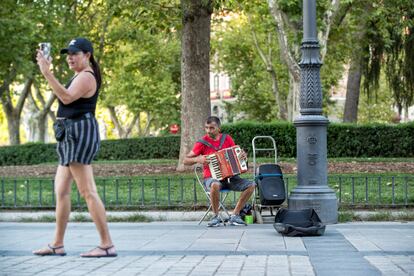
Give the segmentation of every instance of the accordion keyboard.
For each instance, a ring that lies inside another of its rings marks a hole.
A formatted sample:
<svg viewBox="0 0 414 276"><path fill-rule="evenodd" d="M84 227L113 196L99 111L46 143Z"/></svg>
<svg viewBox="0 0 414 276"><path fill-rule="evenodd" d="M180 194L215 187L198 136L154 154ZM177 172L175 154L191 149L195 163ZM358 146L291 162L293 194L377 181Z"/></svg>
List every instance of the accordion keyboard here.
<svg viewBox="0 0 414 276"><path fill-rule="evenodd" d="M210 159L210 169L213 178L221 180L223 178L221 173L219 161L216 155L212 155Z"/></svg>

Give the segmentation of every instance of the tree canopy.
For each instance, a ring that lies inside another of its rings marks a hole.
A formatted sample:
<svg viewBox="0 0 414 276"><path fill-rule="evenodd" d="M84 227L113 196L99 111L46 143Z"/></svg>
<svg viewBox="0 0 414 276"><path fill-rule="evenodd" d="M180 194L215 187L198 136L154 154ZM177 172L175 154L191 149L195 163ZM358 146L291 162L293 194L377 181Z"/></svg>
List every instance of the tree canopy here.
<svg viewBox="0 0 414 276"><path fill-rule="evenodd" d="M1 143L17 144L23 141L46 141L56 104L55 98L39 73L34 57L39 42L52 42L53 71L60 82L65 83L71 75L64 57L58 53L73 37L86 36L94 43L95 54L103 72L103 82L97 115L106 127L106 137L112 138L165 133L170 124L183 124L182 113L193 100L184 99L183 84L191 75L182 76L183 54L193 48L184 47L182 41L186 22L192 22L203 8L212 13L211 24L210 69L225 73L230 76L232 93L236 98L236 103L227 103L228 117L260 121L291 120L299 87L299 75L300 45L302 37L302 2L291 0L248 1L166 0L53 0L24 1L2 0L0 11L0 63ZM360 121L385 121L392 116L393 105L400 113L414 103L414 2L409 0L317 1L317 19L322 60L321 77L325 114L331 115L330 91L335 90L340 79L348 76L348 94L355 92L353 113L358 111L359 89L364 92L359 108L374 105L387 112L361 113ZM24 129L39 133L25 140ZM194 72L192 68L186 74Z"/></svg>

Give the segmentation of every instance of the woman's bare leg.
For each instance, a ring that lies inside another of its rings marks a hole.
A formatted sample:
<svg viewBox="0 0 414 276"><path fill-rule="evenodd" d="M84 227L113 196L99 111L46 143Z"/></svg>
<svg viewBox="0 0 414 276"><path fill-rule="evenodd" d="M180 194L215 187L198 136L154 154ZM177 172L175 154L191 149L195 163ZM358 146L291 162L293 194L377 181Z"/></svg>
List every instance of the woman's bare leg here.
<svg viewBox="0 0 414 276"><path fill-rule="evenodd" d="M91 165L87 165L76 163L70 163L70 169L78 188L81 195L85 200L87 204L89 212L97 228L101 240L100 247L105 248L111 247L113 244L109 232L107 223L106 218L105 208L97 192L96 186ZM101 249L97 248L97 249L91 251L87 254L103 254ZM109 251L110 254L115 253L115 248L111 248Z"/></svg>
<svg viewBox="0 0 414 276"><path fill-rule="evenodd" d="M69 217L71 210L71 197L70 199L71 185L73 179L72 175L68 167L62 166L59 165L56 175L55 180L56 204L56 225L54 245L56 246L60 246L64 244L64 237Z"/></svg>
<svg viewBox="0 0 414 276"><path fill-rule="evenodd" d="M71 198L70 200L71 185L73 178L69 169L69 167L59 165L56 173L55 180L56 208L56 225L54 241L48 245L52 247L60 247L64 245L64 238L65 232L71 209ZM52 251L52 248L46 247L39 250L33 251L33 253L38 254L47 253ZM60 248L55 250L56 253L63 253L65 249Z"/></svg>

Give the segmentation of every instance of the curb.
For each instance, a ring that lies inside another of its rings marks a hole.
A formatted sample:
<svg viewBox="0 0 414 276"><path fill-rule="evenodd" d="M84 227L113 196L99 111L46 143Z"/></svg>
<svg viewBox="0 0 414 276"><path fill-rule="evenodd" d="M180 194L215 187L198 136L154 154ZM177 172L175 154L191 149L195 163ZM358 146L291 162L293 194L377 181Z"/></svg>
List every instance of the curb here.
<svg viewBox="0 0 414 276"><path fill-rule="evenodd" d="M152 221L196 221L200 220L204 213L203 211L136 211L120 212L112 211L107 211L106 213L108 217L118 218L120 219L139 215L147 218ZM40 219L46 217L55 217L55 211L22 212L6 212L0 211L0 222L16 222L21 221L27 219L31 219L35 220ZM72 211L69 220L73 220L77 218L82 217L86 219L91 219L89 212L80 212Z"/></svg>

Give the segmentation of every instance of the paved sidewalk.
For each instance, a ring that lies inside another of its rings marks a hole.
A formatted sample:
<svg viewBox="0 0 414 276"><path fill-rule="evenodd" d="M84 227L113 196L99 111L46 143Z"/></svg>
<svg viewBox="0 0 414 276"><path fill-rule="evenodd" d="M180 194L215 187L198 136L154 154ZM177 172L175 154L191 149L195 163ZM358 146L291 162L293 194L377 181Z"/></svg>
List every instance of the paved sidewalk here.
<svg viewBox="0 0 414 276"><path fill-rule="evenodd" d="M31 254L31 250L44 246L51 240L54 230L54 223L0 223L0 275L152 275L299 275L414 275L414 223L348 223L328 226L324 236L299 238L281 236L273 228L271 224L231 227L208 228L195 222L156 222L152 223L110 223L110 230L120 255L116 258L87 259L78 257L80 253L96 246L98 242L98 236L93 223L70 223L67 230L65 247L68 255L64 257L39 257Z"/></svg>

